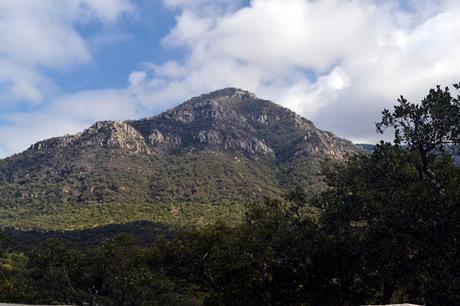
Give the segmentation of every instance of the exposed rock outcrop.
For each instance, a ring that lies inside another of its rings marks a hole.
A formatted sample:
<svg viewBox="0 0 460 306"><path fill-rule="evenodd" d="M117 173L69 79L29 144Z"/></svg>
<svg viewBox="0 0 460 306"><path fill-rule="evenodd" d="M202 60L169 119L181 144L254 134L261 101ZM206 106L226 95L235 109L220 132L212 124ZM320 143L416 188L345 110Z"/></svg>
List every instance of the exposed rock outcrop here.
<svg viewBox="0 0 460 306"><path fill-rule="evenodd" d="M45 150L70 146L78 146L89 147L93 146L121 148L136 153L146 154L163 153L184 153L199 150L208 150L239 154L255 159L262 157L266 158L289 159L306 157L342 159L359 149L350 142L336 137L331 133L318 130L312 122L287 109L268 101L260 99L250 92L234 88L227 88L194 98L157 116L133 121L108 121L98 122L80 134L55 138L32 145L31 150Z"/></svg>

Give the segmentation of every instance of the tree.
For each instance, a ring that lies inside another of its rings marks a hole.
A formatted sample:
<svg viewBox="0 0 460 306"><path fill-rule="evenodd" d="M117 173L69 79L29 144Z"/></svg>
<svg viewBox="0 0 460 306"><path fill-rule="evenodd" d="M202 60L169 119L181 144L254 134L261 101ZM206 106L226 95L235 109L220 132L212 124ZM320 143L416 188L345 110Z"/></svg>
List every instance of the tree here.
<svg viewBox="0 0 460 306"><path fill-rule="evenodd" d="M327 173L327 181L330 188L318 198L317 205L323 209L321 220L322 229L330 236L337 248L345 248L345 254L351 254L350 274L354 282L358 282L364 286L367 303L411 302L429 305L450 305L459 303L460 255L459 235L460 231L460 194L458 186L460 182L460 171L452 157L460 142L460 107L458 97L452 97L448 89L431 89L420 104L410 103L401 96L393 112L385 110L381 121L376 126L381 133L387 128L393 128L395 132L394 144L381 142L370 155L356 156L344 164L331 169ZM460 85L453 85L457 90Z"/></svg>
<svg viewBox="0 0 460 306"><path fill-rule="evenodd" d="M114 303L112 304L121 306L128 305L182 305L179 298L174 292L174 283L164 275L162 266L157 264L151 264L156 263L154 254L147 248L139 246L137 242L130 236L124 234L112 239L107 240L100 245L94 255L94 269L93 274L95 279L97 279L95 289L99 294L104 296Z"/></svg>
<svg viewBox="0 0 460 306"><path fill-rule="evenodd" d="M7 239L2 231L0 231L0 301L4 302L25 301L30 300L33 295L32 291L27 280L26 274L27 270L26 271L27 257L22 253L13 251L12 246L13 244L11 240Z"/></svg>
<svg viewBox="0 0 460 306"><path fill-rule="evenodd" d="M460 96L453 97L448 87L443 89L438 85L435 89L431 89L428 94L419 104L411 103L402 96L398 100L399 104L395 106L392 113L386 108L382 114L382 120L376 125L379 132L383 133L386 128L394 128L394 143L398 146L404 145L410 153L414 153L414 161L421 179L425 179L429 181L435 189L441 192L440 187L435 174L430 167L438 155L446 152L453 153L459 152L460 138ZM452 85L456 90L460 90L460 83Z"/></svg>
<svg viewBox="0 0 460 306"><path fill-rule="evenodd" d="M34 302L49 303L69 303L67 304L90 302L91 298L89 289L92 287L88 276L91 271L92 265L85 253L71 248L61 241L56 239L48 239L42 246L33 250L30 255L28 265L30 272L29 276L33 286L36 290L37 296Z"/></svg>

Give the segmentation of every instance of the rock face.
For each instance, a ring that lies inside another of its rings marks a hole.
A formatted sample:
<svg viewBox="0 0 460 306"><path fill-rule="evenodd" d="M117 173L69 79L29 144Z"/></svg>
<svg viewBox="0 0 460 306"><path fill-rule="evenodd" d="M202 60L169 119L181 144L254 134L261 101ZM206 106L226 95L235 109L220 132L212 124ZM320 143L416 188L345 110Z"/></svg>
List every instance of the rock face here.
<svg viewBox="0 0 460 306"><path fill-rule="evenodd" d="M39 142L31 146L29 150L44 151L57 148L62 149L73 146L77 146L83 148L87 147L92 148L98 147L113 148L121 148L136 153L143 153L148 154L152 152L147 145L143 136L133 127L128 122L122 121L104 121L95 123L95 124L81 133L78 133L74 135L67 135L62 137L58 137Z"/></svg>
<svg viewBox="0 0 460 306"><path fill-rule="evenodd" d="M118 148L125 149L134 153L141 153L148 154L152 152L147 145L143 136L132 126L128 122L122 121L105 121L103 122L98 122L86 130L80 135L78 144L77 145L89 147L98 147Z"/></svg>
<svg viewBox="0 0 460 306"><path fill-rule="evenodd" d="M26 151L0 162L0 195L9 199L26 193L28 199L45 198L49 200L50 188L40 187L40 183L45 180L60 191L53 191L58 202L67 197L73 201L107 201L107 193L115 200L134 201L155 201L166 202L166 198L178 201L205 201L234 200L230 194L236 195L235 199L250 199L262 192L276 195L297 184L312 187L317 178L319 162L327 158L340 160L361 150L350 142L336 137L332 133L318 130L312 122L272 102L260 99L250 92L234 88L227 88L193 98L178 106L153 117L130 121L108 121L98 122L81 133L54 138L36 143ZM28 182L18 182L25 178L35 178L34 188L28 188ZM134 189L138 191L137 199L133 198ZM98 183L88 183L97 177ZM9 192L4 191L6 185L10 185ZM250 189L247 193L241 189Z"/></svg>

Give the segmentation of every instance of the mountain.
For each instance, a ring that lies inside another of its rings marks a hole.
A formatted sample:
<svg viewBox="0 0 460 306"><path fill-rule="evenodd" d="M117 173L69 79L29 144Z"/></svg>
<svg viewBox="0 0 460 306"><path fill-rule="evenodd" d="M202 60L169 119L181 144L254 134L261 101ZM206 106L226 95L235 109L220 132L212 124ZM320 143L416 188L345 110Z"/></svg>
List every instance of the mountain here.
<svg viewBox="0 0 460 306"><path fill-rule="evenodd" d="M178 106L153 117L129 121L99 121L81 133L48 139L32 145L28 150L0 161L0 207L7 207L27 204L44 205L98 202L107 203L223 203L246 202L266 196L279 196L295 185L303 185L308 191L318 186L320 162L326 158L339 160L362 150L350 142L316 128L312 122L272 102L258 98L252 93L237 88L227 88L193 98Z"/></svg>
<svg viewBox="0 0 460 306"><path fill-rule="evenodd" d="M359 147L366 152L371 153L374 149L375 145L373 144L357 143L358 144L354 144Z"/></svg>

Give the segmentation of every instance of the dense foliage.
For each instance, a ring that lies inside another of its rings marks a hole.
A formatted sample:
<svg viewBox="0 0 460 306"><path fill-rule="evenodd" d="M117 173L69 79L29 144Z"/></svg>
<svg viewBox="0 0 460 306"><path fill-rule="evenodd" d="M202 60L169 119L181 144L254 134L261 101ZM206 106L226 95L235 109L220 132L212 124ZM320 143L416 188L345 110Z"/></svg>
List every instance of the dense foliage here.
<svg viewBox="0 0 460 306"><path fill-rule="evenodd" d="M35 249L20 252L4 239L0 269L0 300L20 302L96 304L111 305L353 305L407 302L429 305L460 305L460 170L453 156L458 144L460 106L457 97L452 97L449 90L437 87L420 104L412 104L401 98L393 111L385 110L377 129L392 128L396 130L395 142L377 144L372 154L351 157L346 163L330 165L324 169L328 189L316 196L305 195L299 187L282 199L267 199L248 208L242 222L234 224L220 222L198 228L183 229L173 238L158 239L145 246L124 235L107 240L92 248L74 248L56 240L50 240Z"/></svg>

